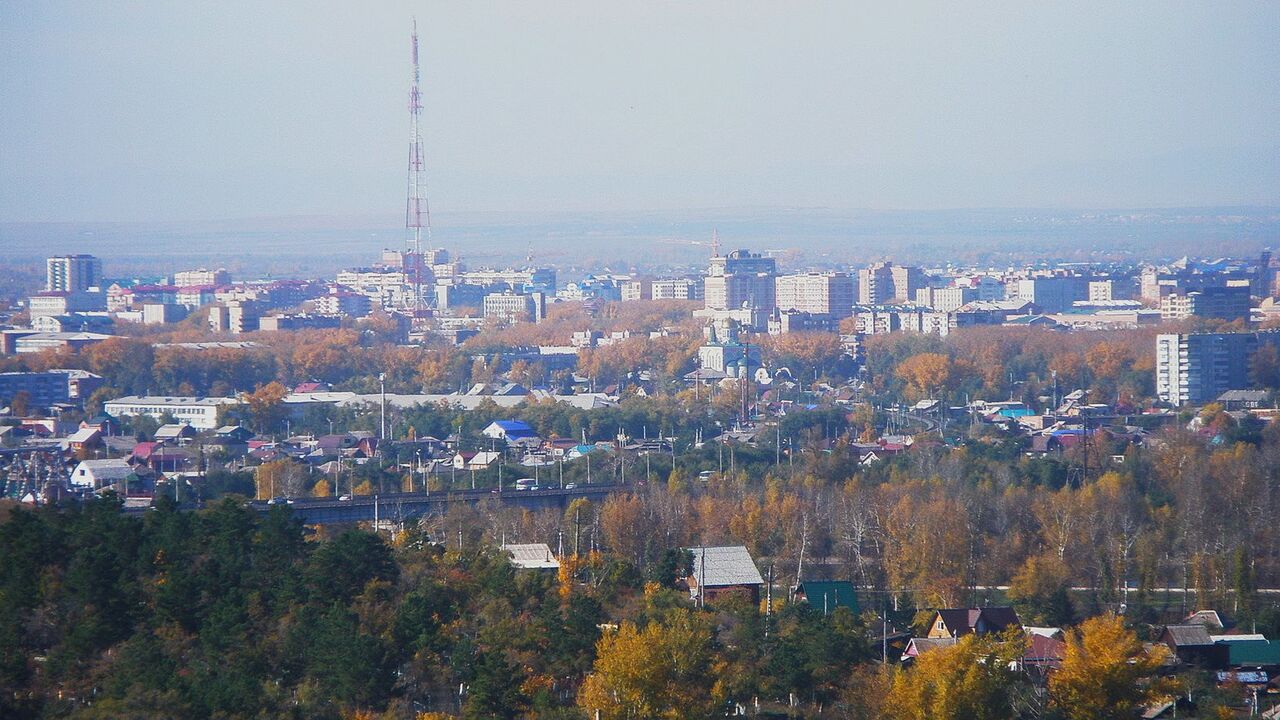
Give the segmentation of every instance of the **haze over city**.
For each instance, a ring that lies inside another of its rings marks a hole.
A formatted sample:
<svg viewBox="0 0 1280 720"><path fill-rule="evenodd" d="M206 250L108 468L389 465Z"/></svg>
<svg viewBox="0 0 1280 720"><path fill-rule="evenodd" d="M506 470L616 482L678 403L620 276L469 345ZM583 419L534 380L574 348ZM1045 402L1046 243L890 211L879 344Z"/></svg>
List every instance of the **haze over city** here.
<svg viewBox="0 0 1280 720"><path fill-rule="evenodd" d="M1280 719L1280 247L1280 3L1116 3L410 2L0 2L0 719L315 720L1061 720Z"/></svg>
<svg viewBox="0 0 1280 720"><path fill-rule="evenodd" d="M715 208L1122 208L1275 204L1280 195L1280 84L1280 7L1273 3L650 3L633 5L589 3L133 3L9 2L0 5L0 134L0 221L194 221L291 215L398 218L405 151L406 27L416 16L422 40L424 133L433 204L442 212L652 211Z"/></svg>

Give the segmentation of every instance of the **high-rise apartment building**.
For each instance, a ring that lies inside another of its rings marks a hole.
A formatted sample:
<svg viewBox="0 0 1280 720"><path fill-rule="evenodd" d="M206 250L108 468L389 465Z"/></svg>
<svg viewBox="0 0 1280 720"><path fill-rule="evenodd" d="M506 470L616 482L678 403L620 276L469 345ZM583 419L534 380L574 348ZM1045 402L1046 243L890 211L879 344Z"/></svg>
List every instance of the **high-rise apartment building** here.
<svg viewBox="0 0 1280 720"><path fill-rule="evenodd" d="M858 303L865 305L882 305L898 300L914 300L918 291L927 284L923 271L919 267L896 266L891 262L880 262L858 271Z"/></svg>
<svg viewBox="0 0 1280 720"><path fill-rule="evenodd" d="M1156 392L1160 399L1175 405L1198 404L1210 402L1227 390L1248 389L1252 386L1249 369L1253 354L1265 343L1280 347L1280 330L1250 333L1161 334L1157 336Z"/></svg>
<svg viewBox="0 0 1280 720"><path fill-rule="evenodd" d="M704 316L733 318L751 330L762 331L767 330L767 321L776 306L776 294L775 279L777 275L775 259L745 250L736 250L725 256L717 255L712 258L704 282Z"/></svg>
<svg viewBox="0 0 1280 720"><path fill-rule="evenodd" d="M102 268L101 260L91 255L81 254L47 258L47 278L46 291L69 292L84 291L101 283Z"/></svg>
<svg viewBox="0 0 1280 720"><path fill-rule="evenodd" d="M775 304L775 294L776 260L745 250L736 250L725 256L716 256L712 258L704 284L706 309L727 310L749 307L771 311Z"/></svg>
<svg viewBox="0 0 1280 720"><path fill-rule="evenodd" d="M791 310L816 314L827 314L837 319L851 317L854 298L853 280L847 273L831 272L811 272L780 276L776 277L776 307L783 311Z"/></svg>

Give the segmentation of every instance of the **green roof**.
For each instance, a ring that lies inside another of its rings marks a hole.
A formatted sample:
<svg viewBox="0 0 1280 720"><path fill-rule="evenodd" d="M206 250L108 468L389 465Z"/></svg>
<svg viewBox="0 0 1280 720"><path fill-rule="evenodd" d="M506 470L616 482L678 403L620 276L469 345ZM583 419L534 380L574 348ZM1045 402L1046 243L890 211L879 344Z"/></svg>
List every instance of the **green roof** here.
<svg viewBox="0 0 1280 720"><path fill-rule="evenodd" d="M1229 664L1237 666L1261 666L1280 665L1280 642L1270 642L1266 640L1250 640L1224 643L1229 647Z"/></svg>
<svg viewBox="0 0 1280 720"><path fill-rule="evenodd" d="M830 611L840 607L849 608L856 616L860 611L854 588L850 581L805 581L796 589L804 595L808 603L815 608Z"/></svg>

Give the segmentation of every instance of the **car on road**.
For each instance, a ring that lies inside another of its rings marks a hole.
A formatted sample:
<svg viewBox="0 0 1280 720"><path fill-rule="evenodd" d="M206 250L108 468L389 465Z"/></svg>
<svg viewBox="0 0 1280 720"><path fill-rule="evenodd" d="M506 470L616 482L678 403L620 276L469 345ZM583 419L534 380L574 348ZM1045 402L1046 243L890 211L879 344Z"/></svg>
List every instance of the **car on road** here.
<svg viewBox="0 0 1280 720"><path fill-rule="evenodd" d="M339 501L348 501L352 500L352 496L350 495L343 495L338 498Z"/></svg>
<svg viewBox="0 0 1280 720"><path fill-rule="evenodd" d="M573 490L577 488L578 487L576 483L570 483L563 486L563 489L568 490Z"/></svg>

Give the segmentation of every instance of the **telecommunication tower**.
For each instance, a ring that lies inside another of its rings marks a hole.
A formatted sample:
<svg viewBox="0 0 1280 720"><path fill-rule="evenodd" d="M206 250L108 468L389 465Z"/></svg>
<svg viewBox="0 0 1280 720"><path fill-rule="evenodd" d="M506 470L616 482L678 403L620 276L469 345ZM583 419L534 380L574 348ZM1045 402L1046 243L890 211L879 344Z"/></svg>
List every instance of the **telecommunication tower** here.
<svg viewBox="0 0 1280 720"><path fill-rule="evenodd" d="M427 182L420 126L422 107L421 97L418 38L415 17L411 36L413 73L409 101L410 127L406 214L407 246L404 258L404 269L412 286L413 296L411 305L416 323L422 303L421 286L425 269L423 252L424 236L427 247L431 247L431 234L430 213L426 194Z"/></svg>

